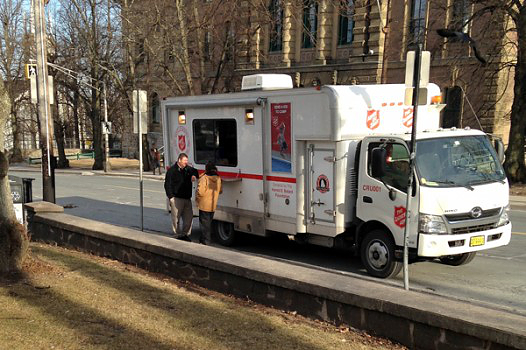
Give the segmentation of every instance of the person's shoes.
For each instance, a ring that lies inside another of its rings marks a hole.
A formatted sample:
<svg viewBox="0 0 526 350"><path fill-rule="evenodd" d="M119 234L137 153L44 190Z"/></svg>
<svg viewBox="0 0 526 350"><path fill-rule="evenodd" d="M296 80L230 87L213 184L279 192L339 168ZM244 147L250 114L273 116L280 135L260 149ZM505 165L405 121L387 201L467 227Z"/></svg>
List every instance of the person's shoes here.
<svg viewBox="0 0 526 350"><path fill-rule="evenodd" d="M176 239L184 241L191 242L191 240L188 236L184 235L182 236L175 237Z"/></svg>

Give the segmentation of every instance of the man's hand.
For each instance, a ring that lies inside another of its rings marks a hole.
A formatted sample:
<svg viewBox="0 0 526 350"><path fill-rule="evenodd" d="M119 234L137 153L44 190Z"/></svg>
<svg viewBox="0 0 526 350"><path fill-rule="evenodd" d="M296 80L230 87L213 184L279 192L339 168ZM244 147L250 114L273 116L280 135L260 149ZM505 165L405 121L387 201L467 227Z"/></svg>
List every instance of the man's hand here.
<svg viewBox="0 0 526 350"><path fill-rule="evenodd" d="M197 180L196 176L192 176L191 180L193 181L191 182L195 182Z"/></svg>

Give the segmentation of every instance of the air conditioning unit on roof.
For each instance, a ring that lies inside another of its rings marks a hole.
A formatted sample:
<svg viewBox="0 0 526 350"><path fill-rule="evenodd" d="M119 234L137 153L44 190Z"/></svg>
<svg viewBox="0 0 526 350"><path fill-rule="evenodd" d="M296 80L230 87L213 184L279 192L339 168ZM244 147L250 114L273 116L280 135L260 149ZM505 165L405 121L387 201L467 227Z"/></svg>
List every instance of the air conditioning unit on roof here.
<svg viewBox="0 0 526 350"><path fill-rule="evenodd" d="M292 78L286 74L256 74L254 75L244 76L242 80L242 84L241 91L254 90L272 90L289 89L293 88Z"/></svg>

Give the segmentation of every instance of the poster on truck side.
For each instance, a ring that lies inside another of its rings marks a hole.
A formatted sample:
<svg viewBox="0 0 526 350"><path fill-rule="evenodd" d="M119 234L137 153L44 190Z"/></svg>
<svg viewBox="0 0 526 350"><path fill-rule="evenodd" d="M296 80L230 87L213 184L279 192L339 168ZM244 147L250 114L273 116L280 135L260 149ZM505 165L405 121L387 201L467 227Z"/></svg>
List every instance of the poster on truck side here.
<svg viewBox="0 0 526 350"><path fill-rule="evenodd" d="M292 171L291 161L292 153L291 130L291 103L271 103L271 143L272 171L275 172L291 173Z"/></svg>

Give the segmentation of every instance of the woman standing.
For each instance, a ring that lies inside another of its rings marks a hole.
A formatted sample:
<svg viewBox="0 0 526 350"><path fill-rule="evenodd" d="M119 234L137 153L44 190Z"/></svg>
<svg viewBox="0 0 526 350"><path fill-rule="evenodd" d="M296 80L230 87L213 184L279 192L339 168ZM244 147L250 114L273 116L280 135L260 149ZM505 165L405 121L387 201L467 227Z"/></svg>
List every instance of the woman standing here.
<svg viewBox="0 0 526 350"><path fill-rule="evenodd" d="M205 173L202 174L199 179L197 191L196 200L199 210L199 219L201 231L201 236L199 240L200 243L208 245L211 243L211 226L219 195L222 191L221 180L217 173L217 167L211 162L207 162L205 169Z"/></svg>

